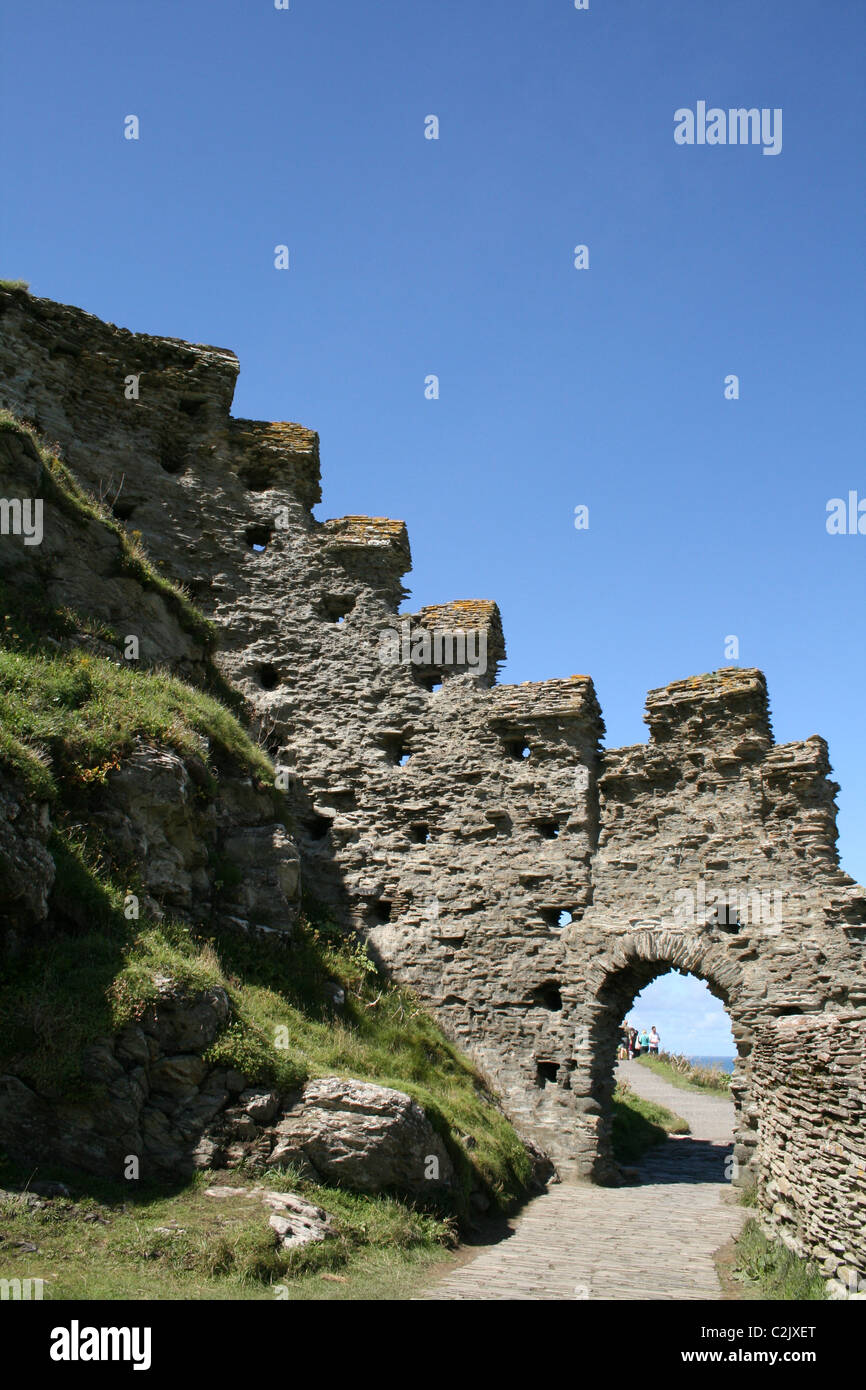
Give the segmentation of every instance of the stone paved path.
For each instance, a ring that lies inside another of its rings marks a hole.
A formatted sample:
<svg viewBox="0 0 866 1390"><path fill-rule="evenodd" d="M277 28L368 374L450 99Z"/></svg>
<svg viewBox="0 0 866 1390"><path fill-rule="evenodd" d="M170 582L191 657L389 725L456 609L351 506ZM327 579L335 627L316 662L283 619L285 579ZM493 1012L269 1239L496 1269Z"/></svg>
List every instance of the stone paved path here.
<svg viewBox="0 0 866 1390"><path fill-rule="evenodd" d="M691 1135L670 1139L640 1163L640 1185L609 1189L585 1184L558 1184L526 1206L509 1238L481 1250L478 1255L431 1287L422 1297L437 1300L553 1300L557 1299L668 1300L721 1299L721 1290L713 1260L714 1252L738 1231L747 1213L734 1203L723 1172L732 1137L733 1105L728 1101L675 1088L638 1063L620 1063L618 1073L640 1095L663 1104L690 1121Z"/></svg>

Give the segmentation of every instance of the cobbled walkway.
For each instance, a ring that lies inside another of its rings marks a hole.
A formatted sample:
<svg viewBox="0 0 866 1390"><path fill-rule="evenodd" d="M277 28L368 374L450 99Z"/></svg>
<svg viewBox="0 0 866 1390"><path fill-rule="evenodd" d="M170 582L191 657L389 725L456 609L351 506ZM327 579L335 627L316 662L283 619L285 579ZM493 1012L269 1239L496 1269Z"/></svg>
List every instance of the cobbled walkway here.
<svg viewBox="0 0 866 1390"><path fill-rule="evenodd" d="M666 1106L690 1122L691 1135L670 1139L639 1163L640 1185L615 1188L560 1183L529 1203L514 1225L512 1236L481 1250L478 1255L428 1289L423 1298L439 1300L545 1300L570 1299L625 1300L720 1300L722 1293L713 1259L714 1252L738 1232L747 1212L733 1202L724 1164L731 1151L734 1106L729 1101L676 1088L637 1063L619 1063L617 1077L627 1080L637 1094Z"/></svg>

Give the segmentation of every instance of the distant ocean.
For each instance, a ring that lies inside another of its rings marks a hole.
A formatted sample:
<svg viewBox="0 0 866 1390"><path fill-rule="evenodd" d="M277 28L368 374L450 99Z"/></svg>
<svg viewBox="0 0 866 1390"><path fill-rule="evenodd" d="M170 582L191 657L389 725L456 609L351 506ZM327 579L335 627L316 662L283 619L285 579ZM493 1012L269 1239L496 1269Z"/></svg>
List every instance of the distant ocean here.
<svg viewBox="0 0 866 1390"><path fill-rule="evenodd" d="M693 1063L699 1065L716 1067L732 1074L736 1058L714 1056L690 1056L688 1060Z"/></svg>

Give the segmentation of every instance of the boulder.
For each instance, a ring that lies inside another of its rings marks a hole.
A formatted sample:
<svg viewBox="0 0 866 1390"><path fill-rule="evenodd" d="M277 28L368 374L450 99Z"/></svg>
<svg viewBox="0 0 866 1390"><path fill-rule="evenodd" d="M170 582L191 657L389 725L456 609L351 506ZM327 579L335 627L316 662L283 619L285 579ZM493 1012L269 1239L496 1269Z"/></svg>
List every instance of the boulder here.
<svg viewBox="0 0 866 1390"><path fill-rule="evenodd" d="M322 1180L340 1183L348 1188L368 1192L394 1189L423 1198L453 1186L456 1177L443 1141L433 1128L423 1109L406 1093L356 1080L331 1077L308 1082L274 1128L276 1142L267 1161L269 1166L297 1164L304 1172L310 1166Z"/></svg>
<svg viewBox="0 0 866 1390"><path fill-rule="evenodd" d="M208 1064L199 1056L192 1053L164 1057L152 1067L150 1075L150 1084L153 1093L185 1099L196 1093L198 1087L208 1073Z"/></svg>
<svg viewBox="0 0 866 1390"><path fill-rule="evenodd" d="M240 1188L225 1186L216 1186L206 1189L204 1195L209 1198L221 1200L236 1200L260 1202L272 1211L267 1221L283 1249L293 1249L312 1242L320 1242L334 1233L334 1222L324 1209L307 1201L296 1194L268 1190L257 1185L251 1188Z"/></svg>

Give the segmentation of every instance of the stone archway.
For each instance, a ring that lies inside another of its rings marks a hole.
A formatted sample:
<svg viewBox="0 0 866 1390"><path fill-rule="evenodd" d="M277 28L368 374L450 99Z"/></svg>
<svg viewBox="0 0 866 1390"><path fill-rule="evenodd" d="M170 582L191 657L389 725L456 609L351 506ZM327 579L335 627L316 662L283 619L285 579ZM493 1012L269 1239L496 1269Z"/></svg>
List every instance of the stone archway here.
<svg viewBox="0 0 866 1390"><path fill-rule="evenodd" d="M749 1100L749 1060L752 1044L752 1028L746 1020L746 991L740 970L721 947L666 930L648 930L623 936L595 964L592 984L585 1003L581 1045L577 1055L575 1087L591 1100L588 1109L595 1114L595 1155L590 1174L595 1181L611 1181L618 1171L612 1155L611 1135L616 1053L620 1023L628 1014L637 995L654 980L672 970L699 978L722 1003L729 1019L737 1051L737 1059L730 1089L735 1107L735 1183L745 1182L757 1141L757 1116Z"/></svg>

